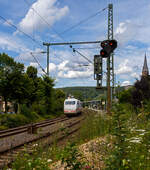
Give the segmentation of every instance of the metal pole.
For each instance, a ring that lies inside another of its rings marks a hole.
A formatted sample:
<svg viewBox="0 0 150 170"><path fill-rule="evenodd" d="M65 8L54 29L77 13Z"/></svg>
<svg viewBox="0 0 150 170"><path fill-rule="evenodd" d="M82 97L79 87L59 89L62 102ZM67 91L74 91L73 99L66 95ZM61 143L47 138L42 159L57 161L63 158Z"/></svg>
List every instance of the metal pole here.
<svg viewBox="0 0 150 170"><path fill-rule="evenodd" d="M47 45L47 74L49 77L49 45Z"/></svg>
<svg viewBox="0 0 150 170"><path fill-rule="evenodd" d="M110 81L111 81L110 77L112 76L112 87L114 83L114 67L113 69L114 65L113 67L114 62L113 59L113 55L111 55L111 56L107 58L107 113L111 115L111 105L112 101L111 92L111 85ZM108 40L114 39L113 38L113 4L109 4L108 7Z"/></svg>
<svg viewBox="0 0 150 170"><path fill-rule="evenodd" d="M47 74L49 77L49 46L51 46L47 43L43 43L43 45L47 46Z"/></svg>
<svg viewBox="0 0 150 170"><path fill-rule="evenodd" d="M42 44L47 46L50 45L48 46L59 45L69 45L82 44L91 44L98 43L98 44L102 42L100 41L89 41L85 42L69 42L55 43L44 43Z"/></svg>

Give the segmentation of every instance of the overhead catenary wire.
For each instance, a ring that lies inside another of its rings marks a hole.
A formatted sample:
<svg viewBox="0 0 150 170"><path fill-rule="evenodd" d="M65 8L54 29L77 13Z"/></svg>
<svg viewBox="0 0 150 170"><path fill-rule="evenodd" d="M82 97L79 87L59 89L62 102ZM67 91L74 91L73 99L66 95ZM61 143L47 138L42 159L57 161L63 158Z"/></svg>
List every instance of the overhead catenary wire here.
<svg viewBox="0 0 150 170"><path fill-rule="evenodd" d="M101 10L97 12L86 18L82 20L76 24L67 29L60 33L61 34L63 34L70 31L80 25L86 22L92 18L96 16L108 8L107 6L106 8L104 8Z"/></svg>
<svg viewBox="0 0 150 170"><path fill-rule="evenodd" d="M0 18L6 22L11 26L17 30L22 33L29 38L34 42L43 48L43 46L37 41L29 35L23 31L18 28L18 27L11 23L6 19L4 17L0 16ZM39 62L36 58L32 53L31 51L30 53L31 55L35 60L40 67L45 74L46 72L45 71Z"/></svg>
<svg viewBox="0 0 150 170"><path fill-rule="evenodd" d="M90 60L84 55L80 53L80 52L73 48L73 52L77 52L79 54L85 59L89 62L93 64L94 63ZM71 48L72 48L72 47L71 46Z"/></svg>
<svg viewBox="0 0 150 170"><path fill-rule="evenodd" d="M37 59L33 54L34 53L30 52L31 55L38 64L42 71L46 74L47 74L44 69L41 65Z"/></svg>
<svg viewBox="0 0 150 170"><path fill-rule="evenodd" d="M53 28L51 26L45 19L45 18L38 13L32 6L31 8L44 22L50 27L50 29L54 32L55 32L58 37L64 40L64 39L61 35L60 33L59 33ZM27 0L24 0L24 1L28 6L29 8L30 6L30 5Z"/></svg>
<svg viewBox="0 0 150 170"><path fill-rule="evenodd" d="M31 37L31 36L20 29L15 25L8 21L7 19L0 15L0 18L3 20L12 27L14 28L25 35L27 37L37 44L43 48L42 44L41 44L35 39Z"/></svg>
<svg viewBox="0 0 150 170"><path fill-rule="evenodd" d="M92 15L81 21L77 24L76 24L70 28L66 30L62 33L58 33L55 29L52 28L50 24L46 21L44 17L42 17L33 7L30 9L34 10L37 15L51 28L57 35L59 37L64 41L66 40L60 35L63 34L65 32L71 30L69 29L73 29L73 28L78 26L79 25L80 25L85 22L94 17L100 13L108 8L109 7L104 8L101 10ZM82 53L77 51L77 50L74 52L79 52L77 53L83 57L85 55L82 55ZM25 3L29 6L31 5L26 1L28 0L24 0Z"/></svg>

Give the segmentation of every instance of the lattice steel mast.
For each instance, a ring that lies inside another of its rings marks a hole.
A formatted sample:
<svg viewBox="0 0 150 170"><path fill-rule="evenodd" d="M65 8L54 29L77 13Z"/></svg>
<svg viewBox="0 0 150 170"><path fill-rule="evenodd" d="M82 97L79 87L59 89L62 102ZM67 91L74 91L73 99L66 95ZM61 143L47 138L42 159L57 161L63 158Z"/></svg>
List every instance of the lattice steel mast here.
<svg viewBox="0 0 150 170"><path fill-rule="evenodd" d="M111 114L110 113L111 105L112 101L112 97L114 93L114 57L112 53L110 56L110 57L107 58L107 113ZM108 7L108 40L112 40L113 38L113 4L109 4ZM112 86L112 90L111 92L111 88Z"/></svg>

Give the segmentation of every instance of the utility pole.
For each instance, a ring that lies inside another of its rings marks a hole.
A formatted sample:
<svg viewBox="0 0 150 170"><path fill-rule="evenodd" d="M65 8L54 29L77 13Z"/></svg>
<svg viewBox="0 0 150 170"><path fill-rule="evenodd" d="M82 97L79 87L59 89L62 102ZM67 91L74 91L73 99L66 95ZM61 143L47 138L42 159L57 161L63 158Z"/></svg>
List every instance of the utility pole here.
<svg viewBox="0 0 150 170"><path fill-rule="evenodd" d="M107 58L107 113L110 114L111 114L111 110L112 98L114 91L114 57L112 53L110 56L110 57ZM113 38L113 4L109 4L108 7L108 40L112 40ZM112 87L112 92L111 89L111 85ZM111 84L112 81L112 86Z"/></svg>
<svg viewBox="0 0 150 170"><path fill-rule="evenodd" d="M49 46L51 46L47 43L43 43L43 45L47 46L47 74L49 77Z"/></svg>

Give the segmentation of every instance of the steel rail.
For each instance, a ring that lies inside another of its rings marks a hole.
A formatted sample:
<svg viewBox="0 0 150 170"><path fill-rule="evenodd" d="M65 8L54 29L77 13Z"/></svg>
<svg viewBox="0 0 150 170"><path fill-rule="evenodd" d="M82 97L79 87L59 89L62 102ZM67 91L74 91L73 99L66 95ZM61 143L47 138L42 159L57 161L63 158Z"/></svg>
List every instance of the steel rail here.
<svg viewBox="0 0 150 170"><path fill-rule="evenodd" d="M22 133L27 132L29 126L32 126L37 128L42 127L43 127L54 124L55 123L67 120L69 118L67 118L63 117L65 118L60 118L49 120L47 120L43 122L31 124L26 125L22 127L18 127L6 130L0 131L0 138L8 137L14 135Z"/></svg>

